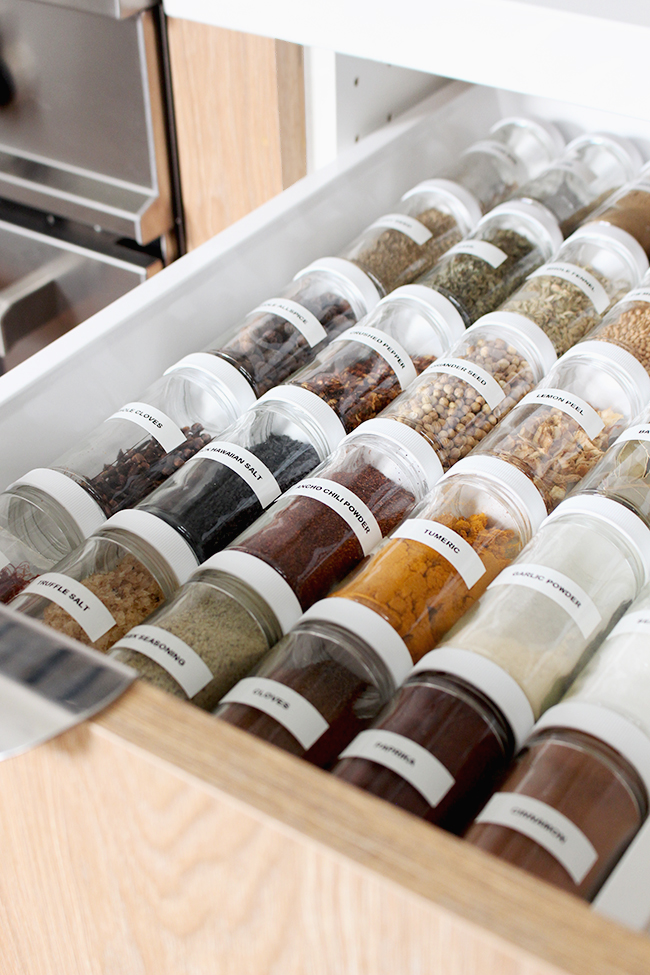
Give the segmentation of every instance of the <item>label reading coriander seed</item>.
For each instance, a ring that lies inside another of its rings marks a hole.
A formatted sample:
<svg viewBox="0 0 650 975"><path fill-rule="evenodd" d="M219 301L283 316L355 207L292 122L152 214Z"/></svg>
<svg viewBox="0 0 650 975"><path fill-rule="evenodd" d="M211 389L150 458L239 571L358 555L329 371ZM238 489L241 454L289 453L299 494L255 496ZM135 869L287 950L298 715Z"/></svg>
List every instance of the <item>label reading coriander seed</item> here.
<svg viewBox="0 0 650 975"><path fill-rule="evenodd" d="M186 437L178 425L161 411L144 403L132 402L127 404L110 416L108 420L118 419L131 421L141 427L159 443L167 454L186 441Z"/></svg>
<svg viewBox="0 0 650 975"><path fill-rule="evenodd" d="M535 590L549 597L569 615L579 628L586 640L601 623L601 615L593 602L585 591L569 577L555 569L550 569L541 565L525 563L511 566L504 569L489 586L490 589L502 585L518 585Z"/></svg>
<svg viewBox="0 0 650 975"><path fill-rule="evenodd" d="M544 802L529 796L513 793L495 793L474 822L504 826L526 836L549 852L568 872L576 884L580 884L598 859L595 848L580 829L566 816Z"/></svg>
<svg viewBox="0 0 650 975"><path fill-rule="evenodd" d="M465 254L480 259L495 269L502 265L508 257L507 253L487 241L477 240L464 240L452 247L447 253L448 255L461 254Z"/></svg>
<svg viewBox="0 0 650 975"><path fill-rule="evenodd" d="M437 806L454 784L455 780L441 762L420 745L399 734L379 729L370 729L360 733L338 758L359 758L371 760L398 774L418 791L432 807Z"/></svg>
<svg viewBox="0 0 650 975"><path fill-rule="evenodd" d="M319 501L332 509L345 521L355 534L366 556L382 539L381 530L369 507L351 491L336 481L323 478L313 478L301 482L290 489L284 496L297 495L306 496Z"/></svg>
<svg viewBox="0 0 650 975"><path fill-rule="evenodd" d="M595 439L605 427L604 422L598 413L584 400L580 397L560 389L549 388L530 392L521 400L521 405L539 404L556 408L575 420L591 440Z"/></svg>
<svg viewBox="0 0 650 975"><path fill-rule="evenodd" d="M392 229L397 231L408 237L418 245L422 246L432 238L432 233L421 222L414 218L405 214L395 213L382 216L372 224L368 229L379 228Z"/></svg>
<svg viewBox="0 0 650 975"><path fill-rule="evenodd" d="M260 504L264 508L268 507L282 492L274 476L262 462L250 451L236 444L225 441L211 442L191 458L188 463L200 460L212 460L220 463L227 467L240 476L256 495Z"/></svg>
<svg viewBox="0 0 650 975"><path fill-rule="evenodd" d="M632 633L650 634L650 610L639 610L639 611L628 613L623 617L610 633L610 638L616 636Z"/></svg>
<svg viewBox="0 0 650 975"><path fill-rule="evenodd" d="M629 428L622 433L615 442L616 444L628 441L638 440L642 441L646 441L650 440L650 426L646 425L640 425Z"/></svg>
<svg viewBox="0 0 650 975"><path fill-rule="evenodd" d="M272 314L283 319L295 327L303 336L312 348L327 337L327 332L317 318L303 306L293 300L281 298L275 298L267 301L256 307L251 314Z"/></svg>
<svg viewBox="0 0 650 975"><path fill-rule="evenodd" d="M548 276L563 279L577 287L583 294L589 298L593 306L598 314L603 314L606 310L610 303L610 299L605 289L595 277L584 269L571 263L551 262L543 266L530 274L529 278Z"/></svg>
<svg viewBox="0 0 650 975"><path fill-rule="evenodd" d="M23 590L23 594L34 594L45 598L61 607L80 625L91 641L96 641L116 625L115 619L97 596L81 583L61 573L51 572L37 577Z"/></svg>
<svg viewBox="0 0 650 975"><path fill-rule="evenodd" d="M650 301L650 288L640 287L629 292L625 297L625 302L638 301L649 303Z"/></svg>
<svg viewBox="0 0 650 975"><path fill-rule="evenodd" d="M491 374L481 367L473 363L461 359L447 358L439 358L424 371L428 374L448 373L461 379L477 391L492 410L505 398L505 392Z"/></svg>
<svg viewBox="0 0 650 975"><path fill-rule="evenodd" d="M468 542L453 530L441 524L423 519L408 519L393 532L392 538L403 538L422 543L444 557L460 575L468 589L472 588L485 573L486 569L478 555Z"/></svg>
<svg viewBox="0 0 650 975"><path fill-rule="evenodd" d="M410 357L403 347L393 338L378 330L368 329L361 326L355 326L343 332L336 341L356 341L370 348L383 358L396 375L402 389L406 388L417 377L417 373Z"/></svg>
<svg viewBox="0 0 650 975"><path fill-rule="evenodd" d="M252 706L273 718L290 732L303 747L307 750L322 736L329 727L328 723L314 706L299 694L283 684L274 680L261 677L249 677L240 681L221 699L220 704L234 703Z"/></svg>
<svg viewBox="0 0 650 975"><path fill-rule="evenodd" d="M477 152L482 152L492 156L514 167L518 167L519 163L518 157L505 146L501 143L490 140L483 140L473 144L461 154L463 156Z"/></svg>
<svg viewBox="0 0 650 975"><path fill-rule="evenodd" d="M136 651L152 660L169 673L191 699L212 680L213 674L201 658L181 639L162 628L150 625L138 625L131 630L114 645L112 652L113 657L118 649Z"/></svg>

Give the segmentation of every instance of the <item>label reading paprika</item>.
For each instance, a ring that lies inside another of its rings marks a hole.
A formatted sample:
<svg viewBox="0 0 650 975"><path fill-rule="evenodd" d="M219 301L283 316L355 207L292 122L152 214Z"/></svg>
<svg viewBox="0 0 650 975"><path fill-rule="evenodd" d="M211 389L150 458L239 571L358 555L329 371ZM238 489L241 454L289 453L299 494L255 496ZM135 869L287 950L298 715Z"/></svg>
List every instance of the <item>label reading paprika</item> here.
<svg viewBox="0 0 650 975"><path fill-rule="evenodd" d="M23 595L32 593L55 603L66 611L81 627L92 642L96 641L116 625L115 619L97 596L81 583L61 573L51 572L42 575L31 581L23 591Z"/></svg>
<svg viewBox="0 0 650 975"><path fill-rule="evenodd" d="M267 714L283 726L307 750L321 737L329 727L328 723L312 704L292 689L277 681L261 677L249 677L240 681L221 699L220 704L234 703L251 706Z"/></svg>
<svg viewBox="0 0 650 975"><path fill-rule="evenodd" d="M338 337L337 341L356 341L370 348L382 357L394 372L403 390L417 378L417 373L410 357L406 351L396 340L379 330L375 330L359 326L355 326L345 331Z"/></svg>
<svg viewBox="0 0 650 975"><path fill-rule="evenodd" d="M460 575L468 589L471 589L486 572L485 566L471 545L455 531L439 523L426 520L413 518L405 521L393 533L393 538L405 538L424 544L446 559Z"/></svg>
<svg viewBox="0 0 650 975"><path fill-rule="evenodd" d="M225 441L219 441L210 443L189 459L188 463L200 460L211 460L221 463L240 476L255 494L260 504L264 508L268 507L281 493L280 487L271 471L250 451L236 444Z"/></svg>
<svg viewBox="0 0 650 975"><path fill-rule="evenodd" d="M453 358L439 358L424 371L428 374L448 373L461 379L478 392L492 411L504 399L506 394L500 385L489 372L472 362Z"/></svg>
<svg viewBox="0 0 650 975"><path fill-rule="evenodd" d="M584 400L580 397L560 389L547 388L529 393L521 400L521 405L541 404L555 408L566 414L577 422L592 441L604 430L605 423L597 412Z"/></svg>
<svg viewBox="0 0 650 975"><path fill-rule="evenodd" d="M328 337L326 331L319 320L308 310L298 303L290 299L280 298L273 298L256 307L251 314L272 314L283 319L296 328L303 336L311 348Z"/></svg>
<svg viewBox="0 0 650 975"><path fill-rule="evenodd" d="M610 303L610 299L604 287L594 276L584 269L571 263L557 262L550 262L537 269L529 275L530 278L547 276L560 278L576 286L591 302L598 314L603 315Z"/></svg>
<svg viewBox="0 0 650 975"><path fill-rule="evenodd" d="M182 688L190 699L205 687L212 679L212 672L190 646L173 634L157 626L140 625L133 628L114 645L111 656L115 655L120 648L137 651L155 662L170 674Z"/></svg>
<svg viewBox="0 0 650 975"><path fill-rule="evenodd" d="M616 444L628 441L635 440L647 441L650 440L650 426L646 425L639 425L627 429L619 436L615 442Z"/></svg>
<svg viewBox="0 0 650 975"><path fill-rule="evenodd" d="M186 438L182 431L173 420L161 411L144 403L132 402L127 404L108 418L109 421L115 419L128 420L138 425L157 441L167 454L185 442Z"/></svg>
<svg viewBox="0 0 650 975"><path fill-rule="evenodd" d="M610 633L610 638L624 634L635 633L650 634L650 611L646 610L642 610L634 612L627 613L619 622Z"/></svg>
<svg viewBox="0 0 650 975"><path fill-rule="evenodd" d="M507 253L489 242L480 240L464 240L452 247L447 253L448 255L465 254L476 258L488 264L493 268L496 269L502 265L508 257Z"/></svg>
<svg viewBox="0 0 650 975"><path fill-rule="evenodd" d="M337 513L348 525L356 536L365 556L382 540L381 530L374 516L366 504L350 490L336 481L323 478L313 478L301 482L286 492L285 497L296 495L307 496L324 504Z"/></svg>
<svg viewBox="0 0 650 975"><path fill-rule="evenodd" d="M390 229L398 231L410 239L417 244L421 246L428 242L432 237L432 233L420 221L406 214L393 213L384 215L374 222L368 229Z"/></svg>
<svg viewBox="0 0 650 975"><path fill-rule="evenodd" d="M589 637L603 620L597 608L586 592L576 583L567 576L555 569L550 569L542 565L524 563L512 565L504 569L490 585L489 589L502 585L519 585L538 591L551 599L569 615L579 628L585 638Z"/></svg>

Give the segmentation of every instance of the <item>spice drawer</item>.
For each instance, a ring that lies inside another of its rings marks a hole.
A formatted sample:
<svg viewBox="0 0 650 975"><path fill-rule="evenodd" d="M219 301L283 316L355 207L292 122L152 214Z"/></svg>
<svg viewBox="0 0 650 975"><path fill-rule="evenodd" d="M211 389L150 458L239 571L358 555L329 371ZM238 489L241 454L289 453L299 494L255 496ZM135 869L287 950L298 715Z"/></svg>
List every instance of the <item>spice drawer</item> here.
<svg viewBox="0 0 650 975"><path fill-rule="evenodd" d="M353 975L436 972L442 975L645 975L650 969L650 941L600 917L587 906L444 833L153 688L137 684L102 716L31 752L0 764L0 829L4 838L0 885L3 973L41 975L122 972ZM181 355L200 349L260 300L274 293L307 261L336 251L410 187L430 174L502 116L530 111L559 121L569 136L596 127L650 140L650 124L544 100L454 82L439 90L418 110L364 141L331 167L305 179L0 379L0 489L33 466L44 465L148 384Z"/></svg>

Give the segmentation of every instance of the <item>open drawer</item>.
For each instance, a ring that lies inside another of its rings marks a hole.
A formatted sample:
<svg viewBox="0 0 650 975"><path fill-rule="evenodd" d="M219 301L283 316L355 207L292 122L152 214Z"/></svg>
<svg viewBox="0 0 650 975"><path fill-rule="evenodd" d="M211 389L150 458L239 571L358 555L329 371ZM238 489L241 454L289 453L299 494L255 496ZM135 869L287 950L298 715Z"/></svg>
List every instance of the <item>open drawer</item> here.
<svg viewBox="0 0 650 975"><path fill-rule="evenodd" d="M646 975L650 970L650 940L600 917L588 906L192 707L138 683L102 716L28 753L0 764L0 828L4 840L0 888L3 973L10 975L150 975L402 975ZM403 191L432 173L501 116L530 111L558 121L568 135L598 127L636 137L649 156L650 124L555 102L451 82L413 112L362 142L333 165L301 182L118 301L0 379L0 488L33 466L46 464L125 401L133 398L176 359L207 344L312 259L337 252L361 228L390 207Z"/></svg>

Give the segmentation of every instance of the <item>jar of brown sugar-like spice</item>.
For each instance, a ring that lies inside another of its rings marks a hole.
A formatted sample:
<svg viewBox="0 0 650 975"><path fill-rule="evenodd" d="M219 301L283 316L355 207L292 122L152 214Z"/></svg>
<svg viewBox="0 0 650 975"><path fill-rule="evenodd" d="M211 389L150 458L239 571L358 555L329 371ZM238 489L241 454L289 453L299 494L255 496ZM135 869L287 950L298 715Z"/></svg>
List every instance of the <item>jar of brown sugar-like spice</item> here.
<svg viewBox="0 0 650 975"><path fill-rule="evenodd" d="M635 356L650 374L650 273L646 273L639 287L632 290L615 305L600 323L588 334L587 339L609 342L619 346Z"/></svg>
<svg viewBox="0 0 650 975"><path fill-rule="evenodd" d="M646 164L640 171L637 177L606 200L594 213L592 219L596 221L602 221L620 228L633 236L643 248L650 257L650 164Z"/></svg>

